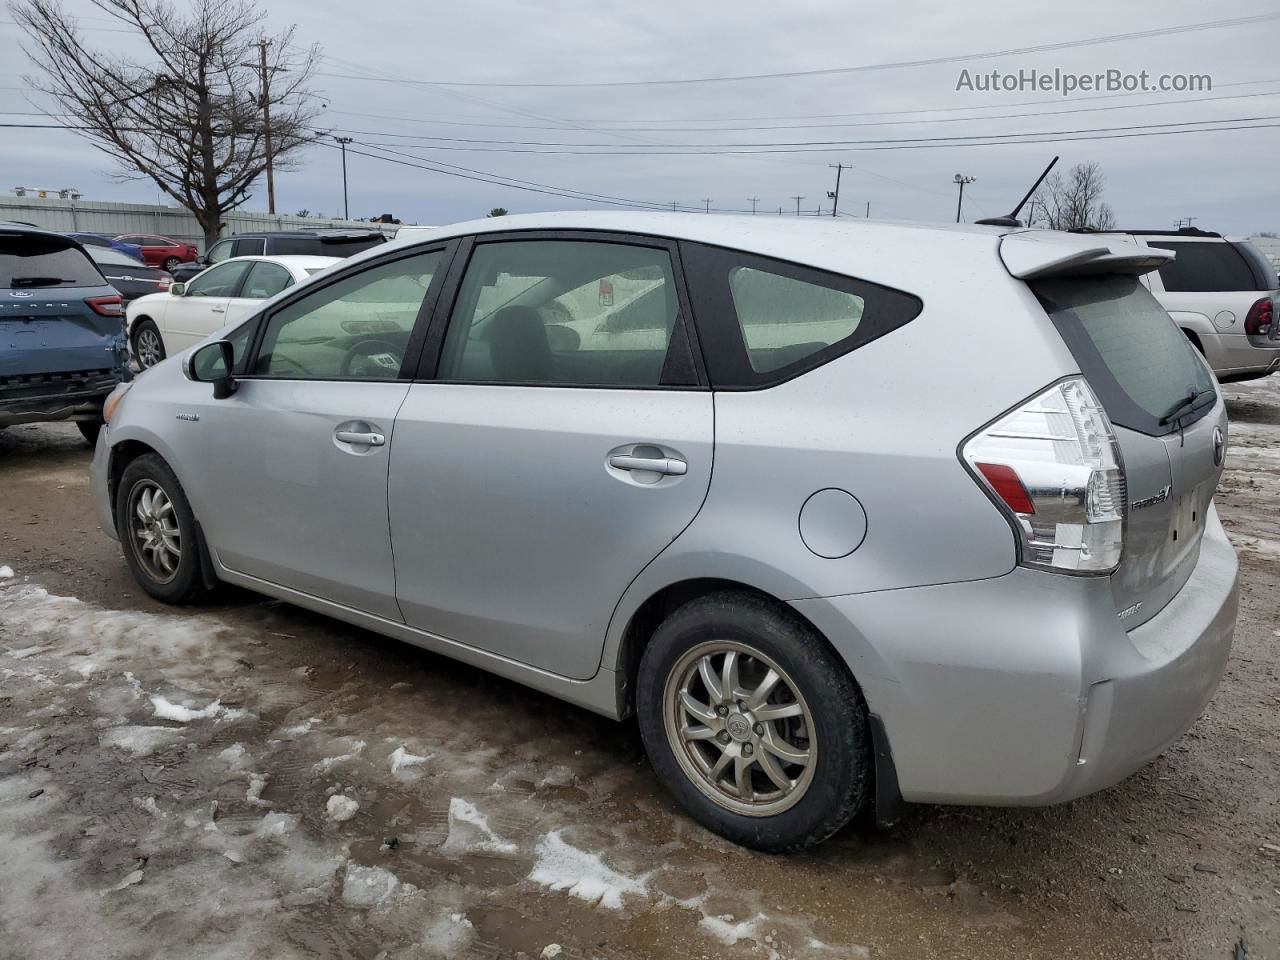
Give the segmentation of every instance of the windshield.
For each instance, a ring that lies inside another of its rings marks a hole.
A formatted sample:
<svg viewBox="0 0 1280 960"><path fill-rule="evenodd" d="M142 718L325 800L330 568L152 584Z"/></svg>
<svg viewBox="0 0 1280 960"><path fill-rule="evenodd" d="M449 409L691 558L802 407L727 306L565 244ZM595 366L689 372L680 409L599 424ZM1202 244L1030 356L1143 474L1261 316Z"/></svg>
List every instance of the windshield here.
<svg viewBox="0 0 1280 960"><path fill-rule="evenodd" d="M1031 285L1114 423L1149 435L1161 435L1177 429L1177 424L1163 421L1187 399L1215 389L1209 369L1177 326L1136 276L1109 275L1092 277L1042 280ZM1207 402L1183 422L1196 418L1213 405Z"/></svg>
<svg viewBox="0 0 1280 960"><path fill-rule="evenodd" d="M0 236L0 288L41 288L65 286L103 286L105 281L92 262L79 248L67 245L68 241L31 235Z"/></svg>

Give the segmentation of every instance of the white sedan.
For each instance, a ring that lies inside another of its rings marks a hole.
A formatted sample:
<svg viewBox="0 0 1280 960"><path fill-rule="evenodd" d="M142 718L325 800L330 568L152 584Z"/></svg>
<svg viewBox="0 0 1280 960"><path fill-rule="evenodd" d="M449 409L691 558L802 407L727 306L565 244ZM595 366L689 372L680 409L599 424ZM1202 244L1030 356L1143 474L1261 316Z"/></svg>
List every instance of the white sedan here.
<svg viewBox="0 0 1280 960"><path fill-rule="evenodd" d="M313 256L264 256L228 259L209 268L187 283L174 283L168 292L143 296L129 304L126 313L130 345L140 367L145 369L194 344L227 325L245 318L263 302L298 282L338 262L340 258Z"/></svg>

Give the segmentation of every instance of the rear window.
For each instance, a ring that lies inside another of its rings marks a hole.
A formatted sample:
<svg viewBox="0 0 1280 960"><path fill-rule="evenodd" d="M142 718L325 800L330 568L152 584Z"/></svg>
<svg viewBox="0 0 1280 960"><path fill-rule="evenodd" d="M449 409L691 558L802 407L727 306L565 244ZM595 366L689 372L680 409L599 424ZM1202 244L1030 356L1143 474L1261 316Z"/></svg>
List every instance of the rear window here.
<svg viewBox="0 0 1280 960"><path fill-rule="evenodd" d="M1031 285L1114 423L1152 436L1172 432L1174 424L1163 425L1159 421L1191 395L1214 388L1209 370L1181 331L1136 276L1115 276L1039 280Z"/></svg>
<svg viewBox="0 0 1280 960"><path fill-rule="evenodd" d="M29 235L0 236L0 288L31 289L77 286L104 286L105 280L87 255L78 248L66 245L66 241Z"/></svg>
<svg viewBox="0 0 1280 960"><path fill-rule="evenodd" d="M1174 261L1158 268L1166 292L1214 292L1259 291L1272 289L1272 283L1262 284L1250 262L1233 244L1225 241L1182 242L1174 241L1148 241L1149 246L1174 252L1178 255Z"/></svg>

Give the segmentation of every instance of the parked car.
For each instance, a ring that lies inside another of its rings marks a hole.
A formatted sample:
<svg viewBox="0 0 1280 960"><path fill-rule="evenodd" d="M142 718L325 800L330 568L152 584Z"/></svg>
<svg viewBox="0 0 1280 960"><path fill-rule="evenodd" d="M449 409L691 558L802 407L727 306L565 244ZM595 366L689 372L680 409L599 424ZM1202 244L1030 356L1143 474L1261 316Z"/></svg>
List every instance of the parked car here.
<svg viewBox="0 0 1280 960"><path fill-rule="evenodd" d="M149 266L116 249L106 247L85 245L85 251L98 266L105 278L120 295L125 303L146 295L167 291L172 281L171 275L161 269Z"/></svg>
<svg viewBox="0 0 1280 960"><path fill-rule="evenodd" d="M85 438L93 443L102 424L103 403L108 394L129 376L120 295L109 285L82 246L73 238L18 224L0 223L0 428L23 423L74 420Z"/></svg>
<svg viewBox="0 0 1280 960"><path fill-rule="evenodd" d="M218 581L230 582L477 665L610 717L635 715L654 770L697 820L734 841L764 850L794 850L824 840L869 803L888 822L902 801L1021 805L1059 803L1112 785L1167 748L1200 715L1229 656L1237 603L1237 562L1212 503L1225 452L1226 411L1210 372L1139 279L1171 254L1122 241L1032 230L638 213L524 215L462 224L361 254L305 281L114 394L91 468L96 510L144 590L166 603L194 602Z"/></svg>
<svg viewBox="0 0 1280 960"><path fill-rule="evenodd" d="M175 280L188 281L205 268L227 259L248 256L314 256L344 258L387 242L387 237L379 230L335 229L331 230L273 232L239 235L223 239L212 246L205 256L190 264L179 266L175 271Z"/></svg>
<svg viewBox="0 0 1280 960"><path fill-rule="evenodd" d="M1280 319L1276 304L1280 285L1274 265L1248 242L1195 228L1185 228L1175 231L1117 231L1138 244L1175 253L1177 257L1143 278L1146 285L1208 362L1222 383L1264 377L1280 368Z"/></svg>
<svg viewBox="0 0 1280 960"><path fill-rule="evenodd" d="M196 261L198 257L198 248L194 245L155 235L124 235L113 238L118 242L137 245L141 250L144 262L149 265L161 267L172 275L180 264Z"/></svg>
<svg viewBox="0 0 1280 960"><path fill-rule="evenodd" d="M126 324L133 353L142 369L150 368L168 356L203 339L228 323L240 320L258 307L262 301L339 261L335 258L313 257L245 257L223 262L203 272L189 283L173 282L165 292L153 294L131 301L126 310Z"/></svg>
<svg viewBox="0 0 1280 960"><path fill-rule="evenodd" d="M95 247L114 249L127 255L139 263L144 263L141 247L134 244L121 242L103 234L75 232L65 234L77 240L87 249Z"/></svg>

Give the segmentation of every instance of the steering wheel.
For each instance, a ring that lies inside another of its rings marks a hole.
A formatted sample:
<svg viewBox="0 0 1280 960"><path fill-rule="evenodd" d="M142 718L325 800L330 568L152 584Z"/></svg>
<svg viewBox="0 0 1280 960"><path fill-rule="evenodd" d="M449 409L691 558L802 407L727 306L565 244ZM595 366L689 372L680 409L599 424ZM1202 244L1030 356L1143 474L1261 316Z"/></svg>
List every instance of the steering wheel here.
<svg viewBox="0 0 1280 960"><path fill-rule="evenodd" d="M340 376L369 377L382 379L398 377L403 361L401 348L384 339L372 338L358 341L349 348L344 355L340 365Z"/></svg>

